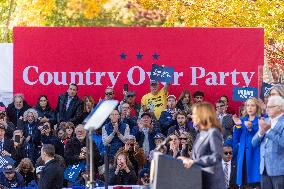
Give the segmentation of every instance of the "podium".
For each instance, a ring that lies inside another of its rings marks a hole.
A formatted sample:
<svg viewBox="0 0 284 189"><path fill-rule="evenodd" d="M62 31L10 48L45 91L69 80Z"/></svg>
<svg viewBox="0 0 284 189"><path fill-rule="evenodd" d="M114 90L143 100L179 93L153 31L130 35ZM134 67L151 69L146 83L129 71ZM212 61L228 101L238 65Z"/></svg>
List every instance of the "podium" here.
<svg viewBox="0 0 284 189"><path fill-rule="evenodd" d="M176 159L158 152L155 152L151 164L151 168L150 179L151 189L201 189L202 187L201 173L201 169L198 165L194 165L189 169L185 168L181 160Z"/></svg>

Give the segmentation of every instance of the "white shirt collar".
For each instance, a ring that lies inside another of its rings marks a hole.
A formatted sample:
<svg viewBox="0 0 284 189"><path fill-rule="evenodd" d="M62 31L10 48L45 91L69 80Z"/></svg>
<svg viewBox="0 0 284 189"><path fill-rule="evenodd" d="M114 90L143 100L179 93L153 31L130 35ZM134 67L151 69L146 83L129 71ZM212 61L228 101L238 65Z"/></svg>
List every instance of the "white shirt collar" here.
<svg viewBox="0 0 284 189"><path fill-rule="evenodd" d="M231 160L227 162L226 163L222 158L222 164L225 165L225 163L229 164L230 166L231 164Z"/></svg>
<svg viewBox="0 0 284 189"><path fill-rule="evenodd" d="M53 158L45 162L45 165L49 162L55 158Z"/></svg>
<svg viewBox="0 0 284 189"><path fill-rule="evenodd" d="M281 113L280 115L272 119L271 120L271 128L273 129L277 123L280 117L283 116L284 113Z"/></svg>

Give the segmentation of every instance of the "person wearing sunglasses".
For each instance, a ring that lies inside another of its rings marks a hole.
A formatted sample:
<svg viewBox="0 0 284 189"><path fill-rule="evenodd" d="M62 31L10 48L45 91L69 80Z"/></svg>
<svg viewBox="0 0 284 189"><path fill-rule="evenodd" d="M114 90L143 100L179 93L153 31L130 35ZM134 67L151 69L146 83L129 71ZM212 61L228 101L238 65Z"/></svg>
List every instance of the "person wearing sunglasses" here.
<svg viewBox="0 0 284 189"><path fill-rule="evenodd" d="M194 138L192 134L187 132L182 132L179 137L181 148L181 156L187 157L191 157L192 153L192 149L194 141Z"/></svg>
<svg viewBox="0 0 284 189"><path fill-rule="evenodd" d="M103 100L114 100L115 95L114 90L112 87L107 87L105 90L105 99Z"/></svg>
<svg viewBox="0 0 284 189"><path fill-rule="evenodd" d="M144 112L149 112L153 113L153 114L158 121L160 118L161 112L165 110L167 106L167 100L169 85L171 84L167 83L165 84L163 88L160 89L160 85L158 81L152 80L150 82L150 92L144 95L141 100L141 108L143 111Z"/></svg>
<svg viewBox="0 0 284 189"><path fill-rule="evenodd" d="M139 111L140 113L141 106L140 104L136 102L136 92L134 91L128 91L126 94L125 102L127 102L130 106L130 112L131 116L138 118L137 117L139 116Z"/></svg>
<svg viewBox="0 0 284 189"><path fill-rule="evenodd" d="M224 173L225 177L226 189L238 189L239 187L235 184L236 174L236 167L233 162L232 159L233 155L232 148L230 145L226 144L224 144L223 149L222 166Z"/></svg>

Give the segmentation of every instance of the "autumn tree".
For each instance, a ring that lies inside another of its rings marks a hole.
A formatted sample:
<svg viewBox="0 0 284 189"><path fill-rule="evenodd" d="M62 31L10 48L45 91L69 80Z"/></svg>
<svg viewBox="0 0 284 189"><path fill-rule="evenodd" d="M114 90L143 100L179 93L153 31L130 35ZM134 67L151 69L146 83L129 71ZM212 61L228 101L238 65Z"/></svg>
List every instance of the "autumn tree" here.
<svg viewBox="0 0 284 189"><path fill-rule="evenodd" d="M265 31L265 53L270 70L272 70L276 80L280 74L284 75L284 50L283 46L284 38L284 0L275 0L271 1L265 0L246 0L242 1L230 0L0 0L0 35L2 42L12 42L12 29L16 26L152 26L175 27L262 27Z"/></svg>
<svg viewBox="0 0 284 189"><path fill-rule="evenodd" d="M162 25L174 27L178 26L185 27L260 27L264 28L265 34L265 50L269 68L272 72L274 80L278 80L280 75L284 76L284 0L278 0L269 1L265 0L246 0L242 1L230 0L170 0L172 1L164 0L134 0L134 3L138 4L148 11L153 11L157 10L161 12L165 20Z"/></svg>

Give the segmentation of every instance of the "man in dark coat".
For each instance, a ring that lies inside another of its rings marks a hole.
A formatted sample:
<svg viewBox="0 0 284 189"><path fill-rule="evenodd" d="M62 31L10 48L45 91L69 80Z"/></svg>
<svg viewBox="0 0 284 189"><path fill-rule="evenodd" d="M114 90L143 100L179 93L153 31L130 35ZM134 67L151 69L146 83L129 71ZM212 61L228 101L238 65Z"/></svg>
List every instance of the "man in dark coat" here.
<svg viewBox="0 0 284 189"><path fill-rule="evenodd" d="M78 88L77 85L72 83L73 84L70 84L68 89L66 93L59 95L58 99L57 108L56 106L57 119L58 123L63 122L73 122L75 125L80 123L82 122L83 104L79 97L77 95Z"/></svg>
<svg viewBox="0 0 284 189"><path fill-rule="evenodd" d="M75 133L76 137L75 137L68 141L68 142L65 147L64 157L67 165L74 165L86 160L88 152L88 150L86 147L86 130L85 130L83 125L78 125L75 129ZM94 160L95 166L94 168L96 172L100 164L100 154L98 149L95 143L93 145Z"/></svg>
<svg viewBox="0 0 284 189"><path fill-rule="evenodd" d="M225 179L226 189L236 189L240 188L236 185L235 179L236 181L236 166L232 159L233 154L232 147L227 144L224 144L223 149L223 154L222 167L225 175Z"/></svg>
<svg viewBox="0 0 284 189"><path fill-rule="evenodd" d="M30 107L26 102L24 99L23 95L19 94L16 94L13 99L13 101L12 103L8 105L6 112L7 112L7 116L10 122L12 122L16 127L19 119L19 118L23 116L24 112L30 108Z"/></svg>
<svg viewBox="0 0 284 189"><path fill-rule="evenodd" d="M39 183L39 189L61 189L63 185L63 181L64 177L63 178L64 172L64 170L54 158L55 154L55 149L53 145L49 144L44 144L41 150L41 157L44 162L45 162L45 166L42 171L41 177Z"/></svg>

